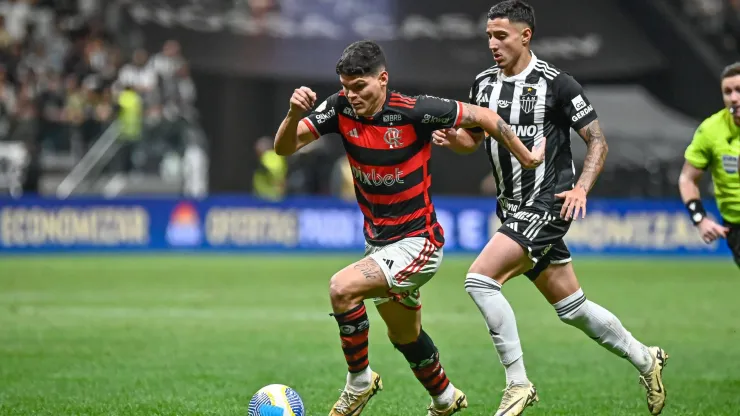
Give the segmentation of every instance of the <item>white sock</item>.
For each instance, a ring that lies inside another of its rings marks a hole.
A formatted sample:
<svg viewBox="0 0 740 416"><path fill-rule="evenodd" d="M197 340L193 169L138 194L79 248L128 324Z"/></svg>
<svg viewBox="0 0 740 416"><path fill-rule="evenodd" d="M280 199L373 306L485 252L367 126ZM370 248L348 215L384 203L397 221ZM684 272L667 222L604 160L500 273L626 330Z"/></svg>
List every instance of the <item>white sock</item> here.
<svg viewBox="0 0 740 416"><path fill-rule="evenodd" d="M451 382L450 382L445 390L440 395L432 397L433 402L435 407L439 409L444 409L451 406L454 399L455 388Z"/></svg>
<svg viewBox="0 0 740 416"><path fill-rule="evenodd" d="M501 286L491 278L477 273L468 273L465 282L465 288L483 315L501 362L505 366L507 384L525 385L529 382L526 374L521 346L514 313L510 305L501 292Z"/></svg>
<svg viewBox="0 0 740 416"><path fill-rule="evenodd" d="M346 380L346 388L351 391L355 393L360 394L366 392L370 388L372 380L372 372L369 366L362 371L357 373L352 373L348 372Z"/></svg>
<svg viewBox="0 0 740 416"><path fill-rule="evenodd" d="M581 330L587 335L608 350L616 355L626 359L642 373L648 372L653 367L653 360L647 347L634 338L630 332L626 330L618 318L604 308L586 299L583 292L581 289L553 305L562 321Z"/></svg>

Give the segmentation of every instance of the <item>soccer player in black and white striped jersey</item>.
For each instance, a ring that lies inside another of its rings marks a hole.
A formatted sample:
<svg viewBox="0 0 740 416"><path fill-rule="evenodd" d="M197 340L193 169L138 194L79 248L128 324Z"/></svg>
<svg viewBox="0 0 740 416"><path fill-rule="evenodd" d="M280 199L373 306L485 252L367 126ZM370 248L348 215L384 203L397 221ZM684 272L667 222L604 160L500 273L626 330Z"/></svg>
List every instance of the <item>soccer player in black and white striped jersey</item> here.
<svg viewBox="0 0 740 416"><path fill-rule="evenodd" d="M607 152L607 145L595 112L579 83L570 75L539 59L529 48L535 28L534 8L522 1L510 0L495 5L489 10L486 32L496 65L477 75L470 92L470 103L490 108L502 117L527 146L536 146L547 136L545 162L533 170L525 170L509 152L479 129L444 129L434 133L434 142L460 153L470 153L484 143L497 185L497 214L503 224L469 269L465 283L466 289L484 316L501 361L506 370L507 386L496 416L518 415L537 400L537 391L526 375L514 312L501 292L501 287L512 277L525 273L553 306L562 321L579 329L611 352L630 361L640 371L640 380L647 390L648 408L653 415L663 410L666 395L662 380L662 370L667 356L661 348L646 346L633 337L613 314L585 297L571 264L571 255L563 239L572 220L586 215L586 198L602 169ZM570 128L583 138L588 148L582 174L577 178L570 147Z"/></svg>

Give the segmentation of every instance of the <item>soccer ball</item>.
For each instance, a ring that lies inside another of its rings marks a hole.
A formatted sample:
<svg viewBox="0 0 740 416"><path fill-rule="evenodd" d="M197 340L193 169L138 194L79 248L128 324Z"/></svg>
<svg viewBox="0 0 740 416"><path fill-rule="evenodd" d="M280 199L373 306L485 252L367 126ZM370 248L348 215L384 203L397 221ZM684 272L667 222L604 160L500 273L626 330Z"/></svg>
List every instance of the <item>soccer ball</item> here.
<svg viewBox="0 0 740 416"><path fill-rule="evenodd" d="M274 384L263 387L255 394L250 401L248 408L248 416L304 416L305 412L304 405L299 395L291 388L287 386L278 384Z"/></svg>

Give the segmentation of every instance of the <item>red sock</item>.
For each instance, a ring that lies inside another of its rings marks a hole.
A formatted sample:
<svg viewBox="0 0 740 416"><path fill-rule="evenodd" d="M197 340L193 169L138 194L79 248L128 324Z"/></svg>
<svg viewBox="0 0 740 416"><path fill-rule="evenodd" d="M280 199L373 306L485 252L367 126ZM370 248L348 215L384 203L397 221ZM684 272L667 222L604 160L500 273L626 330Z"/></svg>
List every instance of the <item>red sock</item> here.
<svg viewBox="0 0 740 416"><path fill-rule="evenodd" d="M349 373L357 373L363 371L369 366L368 353L368 344L369 322L364 303L348 311L340 314L332 314L336 319L340 329L340 335L342 347L348 367Z"/></svg>

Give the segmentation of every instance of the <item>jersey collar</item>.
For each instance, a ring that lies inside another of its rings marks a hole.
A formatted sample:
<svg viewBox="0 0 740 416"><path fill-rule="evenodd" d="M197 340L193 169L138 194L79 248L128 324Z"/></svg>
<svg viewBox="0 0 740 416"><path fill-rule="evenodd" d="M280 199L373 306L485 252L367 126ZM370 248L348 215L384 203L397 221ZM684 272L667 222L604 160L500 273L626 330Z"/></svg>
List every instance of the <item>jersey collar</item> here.
<svg viewBox="0 0 740 416"><path fill-rule="evenodd" d="M513 76L508 76L504 75L502 71L499 71L498 76L499 81L508 82L526 81L526 79L529 75L534 69L538 61L538 59L534 53L530 51L532 58L530 62L526 68L521 72Z"/></svg>

